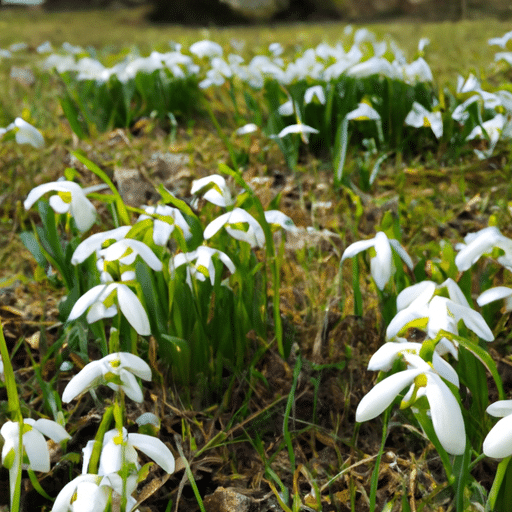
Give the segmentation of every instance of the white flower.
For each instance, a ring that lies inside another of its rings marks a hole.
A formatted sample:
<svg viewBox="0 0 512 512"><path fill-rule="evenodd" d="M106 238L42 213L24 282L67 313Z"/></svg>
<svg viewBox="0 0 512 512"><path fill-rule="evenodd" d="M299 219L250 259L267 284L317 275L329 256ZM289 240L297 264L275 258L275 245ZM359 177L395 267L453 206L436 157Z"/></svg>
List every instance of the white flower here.
<svg viewBox="0 0 512 512"><path fill-rule="evenodd" d="M458 335L458 322L462 319L466 326L486 341L491 341L495 338L482 316L471 308L464 295L455 281L450 278L438 286L431 281L422 281L403 290L397 297L397 313L388 326L386 333L386 339L393 339L410 323L420 319L424 319L428 336L432 339L436 337L439 331L443 330ZM456 358L457 354L456 345L443 337L436 348L442 355L448 351ZM441 291L446 288L449 298L436 295L437 290Z"/></svg>
<svg viewBox="0 0 512 512"><path fill-rule="evenodd" d="M134 263L136 256L140 256L143 261L151 268L156 271L162 270L162 263L150 248L143 242L138 240L126 238L123 238L103 249L97 250L98 262L98 270L103 271L106 262L118 261L124 265L131 265Z"/></svg>
<svg viewBox="0 0 512 512"><path fill-rule="evenodd" d="M509 40L512 39L512 31L505 33L501 38L498 37L489 39L488 42L489 45L495 45L499 46L504 49L506 46Z"/></svg>
<svg viewBox="0 0 512 512"><path fill-rule="evenodd" d="M15 130L15 139L18 144L29 144L38 149L44 147L44 139L40 131L22 119L18 117L10 127Z"/></svg>
<svg viewBox="0 0 512 512"><path fill-rule="evenodd" d="M67 403L86 391L101 384L105 384L116 391L121 387L128 397L137 402L143 402L143 397L142 392L136 378L137 377L147 381L151 380L151 370L148 364L139 357L130 353L122 352L110 354L99 360L88 363L81 371L70 380L63 393L62 397L62 401Z"/></svg>
<svg viewBox="0 0 512 512"><path fill-rule="evenodd" d="M235 133L239 136L245 135L256 132L259 129L257 125L253 123L249 123L237 129Z"/></svg>
<svg viewBox="0 0 512 512"><path fill-rule="evenodd" d="M108 284L101 284L94 287L81 296L74 305L68 318L68 322L79 317L88 310L87 319L87 323L92 323L103 318L110 318L116 315L118 311L115 302L117 296L117 302L122 312L128 321L139 335L149 335L151 332L149 321L147 314L137 295L126 285L122 283L110 283Z"/></svg>
<svg viewBox="0 0 512 512"><path fill-rule="evenodd" d="M498 228L491 226L478 231L478 232L468 234L464 239L465 244L457 244L456 248L459 252L455 259L455 263L460 272L469 269L482 255L490 253L494 247L504 250L505 254L497 258L498 262L508 268L512 268L512 241L501 233Z"/></svg>
<svg viewBox="0 0 512 512"><path fill-rule="evenodd" d="M358 107L347 114L346 117L347 120L369 120L380 121L381 119L380 114L372 107L366 103L362 102L363 103L359 103Z"/></svg>
<svg viewBox="0 0 512 512"><path fill-rule="evenodd" d="M204 246L200 246L195 250L191 252L178 254L171 259L170 264L170 270L172 274L174 268L175 269L184 264L187 264L187 275L186 279L189 286L192 290L192 285L191 276L200 281L205 281L207 277L214 286L215 278L215 268L213 258L216 255L232 274L236 269L231 259L226 254L221 251Z"/></svg>
<svg viewBox="0 0 512 512"><path fill-rule="evenodd" d="M74 266L84 261L92 254L101 250L103 246L107 246L114 242L124 238L131 228L131 226L122 226L111 230L94 234L90 236L85 240L79 244L72 256L71 262Z"/></svg>
<svg viewBox="0 0 512 512"><path fill-rule="evenodd" d="M290 125L281 130L277 136L278 138L282 138L288 135L297 133L302 135L311 134L311 133L316 134L320 131L310 126L300 123L296 124Z"/></svg>
<svg viewBox="0 0 512 512"><path fill-rule="evenodd" d="M52 510L52 512L101 512L105 511L108 504L112 499L112 490L122 495L122 479L117 474L113 474L106 476L102 476L94 474L82 474L64 486L55 500ZM132 510L137 501L131 496L136 487L136 481L129 476L126 482L125 494L127 501L127 505L126 510Z"/></svg>
<svg viewBox="0 0 512 512"><path fill-rule="evenodd" d="M191 194L194 195L202 194L204 199L218 206L224 207L232 205L234 201L233 200L229 189L223 176L216 174L215 174L196 180L192 181ZM194 200L193 206L197 205L197 200Z"/></svg>
<svg viewBox="0 0 512 512"><path fill-rule="evenodd" d="M122 433L115 429L108 431L104 436L98 471L99 475L108 475L120 471L122 467L123 454L126 463L133 464L139 469L138 457L135 447L154 461L163 469L168 473L174 473L175 461L170 449L159 439L149 435L134 433L128 433L124 427ZM84 464L90 460L90 453L86 452L84 456Z"/></svg>
<svg viewBox="0 0 512 512"><path fill-rule="evenodd" d="M312 102L314 97L316 97L320 103L320 104L325 105L326 101L324 89L321 85L317 85L308 88L304 94L304 104L308 104Z"/></svg>
<svg viewBox="0 0 512 512"><path fill-rule="evenodd" d="M508 122L506 117L502 114L498 114L493 118L484 122L480 125L475 127L466 138L466 140L472 140L476 138L488 138L489 142L489 148L483 151L475 150L475 152L480 159L487 158L491 156L497 143L498 142L505 127ZM484 129L486 134L484 136Z"/></svg>
<svg viewBox="0 0 512 512"><path fill-rule="evenodd" d="M70 438L64 428L55 422L47 419L41 419L35 420L28 418L23 420L22 429L22 445L29 462L28 467L33 470L47 472L50 470L50 457L48 448L44 435L59 443ZM9 469L9 473L11 504L15 491L16 476L19 468L18 464L23 458L23 454L18 454L19 444L20 424L17 422L8 421L1 426L0 434L4 439L4 445L2 449L2 464Z"/></svg>
<svg viewBox="0 0 512 512"><path fill-rule="evenodd" d="M501 418L491 430L486 437L483 444L483 451L486 456L496 458L504 458L512 455L512 400L501 400L492 404L487 408L487 412L493 416Z"/></svg>
<svg viewBox="0 0 512 512"><path fill-rule="evenodd" d="M272 226L276 226L291 232L297 232L297 229L293 222L291 218L282 212L278 210L269 210L264 212L265 218L268 223Z"/></svg>
<svg viewBox="0 0 512 512"><path fill-rule="evenodd" d="M411 110L406 117L405 124L416 128L425 127L430 127L437 139L441 138L443 134L443 125L441 112L431 112L429 111L419 103L415 101Z"/></svg>
<svg viewBox="0 0 512 512"><path fill-rule="evenodd" d="M248 243L253 247L263 247L265 243L265 236L263 230L258 222L247 212L239 207L218 217L208 224L203 233L204 238L208 239L212 237L225 225L226 231L234 238ZM238 229L239 225L247 226L246 230Z"/></svg>
<svg viewBox="0 0 512 512"><path fill-rule="evenodd" d="M77 184L71 181L57 181L40 185L31 190L24 202L24 206L27 210L46 193L52 191L58 192L57 194L50 197L49 202L51 207L58 213L69 213L74 219L77 226L80 231L86 231L94 224L96 216L96 211L94 206L87 198L84 189Z"/></svg>
<svg viewBox="0 0 512 512"><path fill-rule="evenodd" d="M158 205L156 206L145 206L144 209L148 215L140 215L138 221L146 219L153 218L153 240L156 245L162 246L166 245L172 233L177 226L185 239L189 239L192 235L189 227L183 215L179 209L165 205Z"/></svg>
<svg viewBox="0 0 512 512"><path fill-rule="evenodd" d="M191 53L195 55L200 58L206 57L210 57L221 56L223 52L222 47L217 43L207 40L203 40L192 44L189 49Z"/></svg>
<svg viewBox="0 0 512 512"><path fill-rule="evenodd" d="M377 384L360 402L356 411L356 421L360 422L372 419L384 411L404 388L411 386L409 391L403 399L403 405L410 405L418 398L425 395L429 402L433 426L440 443L447 452L456 455L464 453L466 441L464 422L458 401L435 369L419 356L407 350L396 351L401 354L408 365L409 369L393 374Z"/></svg>
<svg viewBox="0 0 512 512"><path fill-rule="evenodd" d="M345 249L340 264L347 258L350 258L367 249L374 247L376 254L371 259L371 274L378 288L382 291L391 277L393 270L392 248L398 254L411 270L413 267L412 260L397 240L388 238L384 232L378 232L373 239L355 242Z"/></svg>

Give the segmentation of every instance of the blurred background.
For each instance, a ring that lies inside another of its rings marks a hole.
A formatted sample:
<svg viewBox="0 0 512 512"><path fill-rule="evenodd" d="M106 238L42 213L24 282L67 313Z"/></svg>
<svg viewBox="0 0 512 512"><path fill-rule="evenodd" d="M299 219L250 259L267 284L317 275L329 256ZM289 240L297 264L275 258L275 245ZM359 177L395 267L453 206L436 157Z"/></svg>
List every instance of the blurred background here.
<svg viewBox="0 0 512 512"><path fill-rule="evenodd" d="M59 11L122 7L148 5L148 20L157 23L185 24L198 26L251 24L268 22L341 20L353 22L366 22L392 20L399 18L415 19L425 21L452 21L464 19L476 19L493 16L501 20L512 19L512 2L508 0L1 0L2 9L26 8Z"/></svg>

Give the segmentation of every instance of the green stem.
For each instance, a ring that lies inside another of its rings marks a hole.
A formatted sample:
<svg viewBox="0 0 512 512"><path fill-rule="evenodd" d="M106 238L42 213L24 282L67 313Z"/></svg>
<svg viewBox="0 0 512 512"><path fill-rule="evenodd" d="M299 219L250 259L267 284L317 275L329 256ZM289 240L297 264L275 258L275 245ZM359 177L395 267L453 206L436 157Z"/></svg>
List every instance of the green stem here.
<svg viewBox="0 0 512 512"><path fill-rule="evenodd" d="M489 496L486 508L486 511L494 511L499 492L506 473L507 468L512 457L510 456L501 461L498 466L493 484L489 493Z"/></svg>
<svg viewBox="0 0 512 512"><path fill-rule="evenodd" d="M379 474L381 458L384 451L384 448L388 433L388 427L391 407L388 407L384 413L382 436L381 443L378 454L376 460L374 469L372 474L370 494L370 512L374 512L376 504L376 495L377 491Z"/></svg>
<svg viewBox="0 0 512 512"><path fill-rule="evenodd" d="M291 467L291 471L293 475L295 472L295 459L293 447L288 425L290 415L295 398L295 393L300 372L302 364L300 354L297 354L297 359L294 370L293 375L293 380L291 389L288 398L284 416L283 429L283 435L288 451Z"/></svg>
<svg viewBox="0 0 512 512"><path fill-rule="evenodd" d="M11 512L17 512L20 510L21 478L23 451L23 426L24 426L14 372L11 363L10 357L3 333L3 327L0 318L0 355L3 363L5 382L8 398L8 409L14 422L18 422L19 430L18 448L15 454L15 459L9 472L11 494L10 499ZM12 482L14 477L14 485Z"/></svg>

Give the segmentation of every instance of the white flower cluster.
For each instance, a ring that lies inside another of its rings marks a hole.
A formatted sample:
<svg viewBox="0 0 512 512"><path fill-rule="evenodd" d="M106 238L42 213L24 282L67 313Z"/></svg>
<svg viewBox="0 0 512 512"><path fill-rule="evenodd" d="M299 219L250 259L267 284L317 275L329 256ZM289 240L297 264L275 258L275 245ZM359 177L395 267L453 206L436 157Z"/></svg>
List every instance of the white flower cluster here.
<svg viewBox="0 0 512 512"><path fill-rule="evenodd" d="M458 325L461 320L468 329L485 341L494 341L494 336L481 314L474 310L455 281L448 279L440 285L430 281L423 281L404 289L396 298L397 313L387 327L386 336L387 341L370 359L368 369L375 371L390 371L396 359L401 359L406 364L406 369L390 376L379 382L361 401L356 412L356 421L360 422L370 420L383 412L405 388L410 387L402 400L402 407L413 406L420 397L425 396L429 404L432 423L440 443L448 453L459 455L464 453L466 445L465 426L459 402L447 384L459 388L458 374L442 356L449 353L457 360L458 356L458 345L445 337L438 338L441 331L458 336ZM461 271L467 270L483 255L498 252L497 261L508 269L512 269L512 240L506 237L495 227L489 227L465 236L465 242L457 245L456 267ZM388 239L382 232L372 240L357 242L348 247L343 255L342 260L372 246L376 252L371 261L371 271L377 286L382 290L392 274L391 246L412 269L412 262L398 243ZM503 458L512 455L512 400L497 402L488 407L488 413L494 416L503 417L490 432L484 442L483 450L488 457ZM478 305L482 306L492 301L505 298L507 311L512 309L512 289L502 286L484 291L477 299ZM410 342L401 337L411 326L420 327L428 336L422 344Z"/></svg>

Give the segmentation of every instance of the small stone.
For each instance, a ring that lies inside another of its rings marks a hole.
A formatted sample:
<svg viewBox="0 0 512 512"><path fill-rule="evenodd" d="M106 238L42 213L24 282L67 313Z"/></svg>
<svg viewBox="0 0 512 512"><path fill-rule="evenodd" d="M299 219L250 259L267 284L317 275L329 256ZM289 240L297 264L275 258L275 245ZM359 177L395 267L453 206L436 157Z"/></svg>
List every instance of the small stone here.
<svg viewBox="0 0 512 512"><path fill-rule="evenodd" d="M214 493L205 497L204 502L205 507L208 512L250 512L253 501L251 498L244 495L231 488L226 488L220 487L216 489Z"/></svg>

